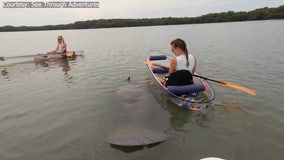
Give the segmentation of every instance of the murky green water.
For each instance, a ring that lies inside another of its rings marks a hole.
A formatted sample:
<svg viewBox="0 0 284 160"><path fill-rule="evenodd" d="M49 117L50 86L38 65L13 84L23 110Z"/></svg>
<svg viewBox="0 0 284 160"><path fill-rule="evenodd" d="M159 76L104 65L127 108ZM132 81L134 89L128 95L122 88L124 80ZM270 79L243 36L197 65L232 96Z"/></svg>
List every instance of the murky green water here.
<svg viewBox="0 0 284 160"><path fill-rule="evenodd" d="M168 159L197 159L213 156L232 160L271 159L275 160L284 158L283 116L284 76L284 44L284 21L260 21L252 22L209 24L166 26L126 28L28 32L18 32L0 33L0 56L11 56L43 53L55 47L57 35L64 35L69 50L84 50L85 58L79 57L75 60L67 62L50 62L47 67L35 65L32 59L18 60L25 63L0 62L1 73L0 78L0 159L80 159L84 160L99 159ZM148 51L156 50L170 53L170 41L178 37L182 38L188 43L189 51L197 57L198 63L197 71L208 77L223 80L252 89L258 94L254 97L230 88L223 87L215 83L211 83L216 93L216 99L205 115L195 112L180 109L169 101L161 93L151 78L143 62ZM104 141L116 125L116 103L114 99L115 93L119 87L127 85L141 85L148 90L145 94L151 94L156 102L144 102L154 107L149 112L155 115L146 119L159 130L171 136L169 140L157 145L146 147L122 149L112 147ZM125 81L129 75L132 82Z"/></svg>

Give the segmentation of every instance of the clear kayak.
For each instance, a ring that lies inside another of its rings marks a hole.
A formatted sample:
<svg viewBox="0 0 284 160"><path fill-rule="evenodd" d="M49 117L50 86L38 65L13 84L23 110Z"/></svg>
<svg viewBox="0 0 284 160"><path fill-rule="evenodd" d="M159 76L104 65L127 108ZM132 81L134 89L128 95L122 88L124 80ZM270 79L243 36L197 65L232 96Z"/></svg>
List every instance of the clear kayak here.
<svg viewBox="0 0 284 160"><path fill-rule="evenodd" d="M147 67L155 81L160 87L163 91L164 94L174 103L178 106L185 109L196 110L201 110L201 111L205 110L208 106L213 101L215 97L215 93L213 89L209 83L205 80L199 77L195 76L193 76L194 84L189 85L173 86L166 86L161 83L158 78L159 77L164 77L168 76L168 70L170 62L172 58L171 56L158 52L149 52L146 57L145 63ZM200 75L196 73L195 73L195 75Z"/></svg>
<svg viewBox="0 0 284 160"><path fill-rule="evenodd" d="M55 59L55 60L58 59L67 59L65 58L69 59L76 58L76 56L84 56L83 51L67 51L66 53L62 53L48 54L36 55L33 57L35 62L37 63L42 62L43 62Z"/></svg>

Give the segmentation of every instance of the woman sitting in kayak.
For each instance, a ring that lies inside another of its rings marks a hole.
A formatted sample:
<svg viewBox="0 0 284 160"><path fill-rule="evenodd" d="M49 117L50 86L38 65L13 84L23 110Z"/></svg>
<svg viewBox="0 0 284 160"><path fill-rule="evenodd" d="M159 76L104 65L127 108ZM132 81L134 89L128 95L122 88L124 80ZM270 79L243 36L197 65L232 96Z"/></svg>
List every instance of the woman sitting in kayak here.
<svg viewBox="0 0 284 160"><path fill-rule="evenodd" d="M46 52L50 55L40 56L35 56L34 58L35 64L40 63L44 64L46 60L47 61L53 59L59 59L66 58L66 55L65 54L67 50L67 45L64 40L63 36L59 35L57 39L58 43L55 49L51 51Z"/></svg>
<svg viewBox="0 0 284 160"><path fill-rule="evenodd" d="M173 40L171 43L172 51L175 55L175 58L172 59L170 63L169 74L169 75L168 79L158 77L161 83L167 86L172 85L186 85L193 84L193 80L192 76L196 69L196 59L193 55L189 54L187 48L186 44L183 40L178 38L178 39Z"/></svg>
<svg viewBox="0 0 284 160"><path fill-rule="evenodd" d="M62 54L66 52L67 50L67 45L64 40L63 36L59 35L57 39L58 43L55 49L51 51L49 51L46 53L53 54Z"/></svg>

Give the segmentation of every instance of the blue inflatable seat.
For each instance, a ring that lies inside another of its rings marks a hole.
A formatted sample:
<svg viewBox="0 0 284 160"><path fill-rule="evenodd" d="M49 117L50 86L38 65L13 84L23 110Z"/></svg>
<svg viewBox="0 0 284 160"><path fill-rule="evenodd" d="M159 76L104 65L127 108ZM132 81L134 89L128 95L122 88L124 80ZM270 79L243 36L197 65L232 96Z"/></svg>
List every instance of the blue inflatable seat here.
<svg viewBox="0 0 284 160"><path fill-rule="evenodd" d="M153 55L149 57L149 60L153 61L154 60L164 60L168 57L165 55Z"/></svg>
<svg viewBox="0 0 284 160"><path fill-rule="evenodd" d="M206 89L206 88L205 84L192 84L190 85L171 86L167 86L167 89L171 92L177 95L186 94L195 93L203 91L207 90Z"/></svg>
<svg viewBox="0 0 284 160"><path fill-rule="evenodd" d="M153 74L154 73L167 73L170 71L168 70L170 69L166 68L155 66L156 67L152 67Z"/></svg>

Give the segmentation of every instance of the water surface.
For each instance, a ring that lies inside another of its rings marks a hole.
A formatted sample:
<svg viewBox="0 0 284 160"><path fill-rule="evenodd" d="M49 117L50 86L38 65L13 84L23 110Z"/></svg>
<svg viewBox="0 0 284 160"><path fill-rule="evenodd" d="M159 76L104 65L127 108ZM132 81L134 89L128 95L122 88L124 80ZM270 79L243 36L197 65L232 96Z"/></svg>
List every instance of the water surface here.
<svg viewBox="0 0 284 160"><path fill-rule="evenodd" d="M0 63L1 74L0 79L1 98L0 105L0 159L80 159L84 160L99 159L197 159L214 156L232 160L271 159L275 160L284 158L284 120L283 116L284 62L283 56L284 46L284 21L257 21L249 22L185 25L102 29L53 31L19 32L0 32L0 56L12 56L42 53L55 48L57 35L61 35L65 37L69 50L84 50L85 58L79 57L75 60L67 62L63 61L50 62L47 67L37 65L30 59L20 60L20 63L4 61ZM258 94L254 97L230 88L223 87L215 83L211 83L216 93L216 99L205 114L184 110L174 105L162 95L160 91L151 78L143 62L148 51L160 51L170 53L170 41L178 37L183 39L187 42L189 51L197 57L198 63L197 70L205 76L219 80L226 80L232 83L250 88ZM159 104L153 103L153 109L148 112L157 113L152 125L165 133L171 135L171 139L158 145L141 148L131 148L126 150L114 148L107 144L105 140L115 126L115 113L113 98L118 87L134 84L148 87L149 92ZM125 81L129 75L132 82Z"/></svg>

